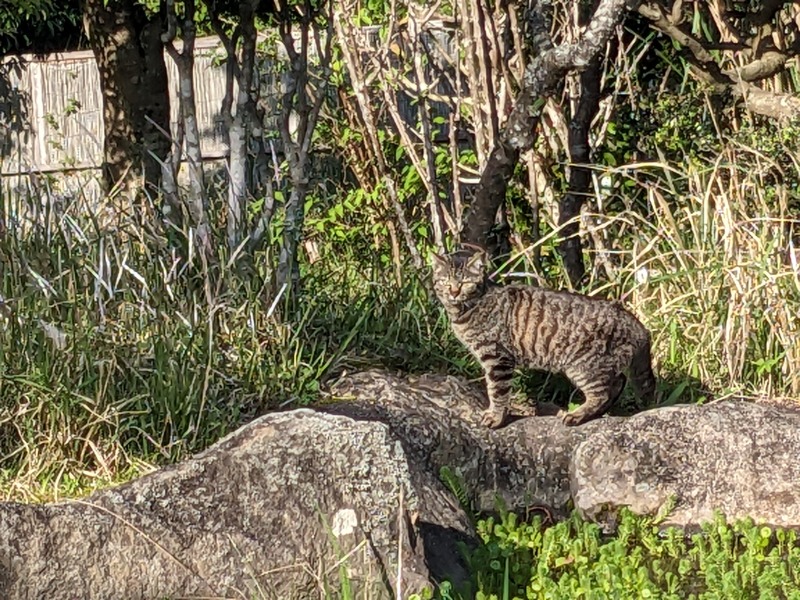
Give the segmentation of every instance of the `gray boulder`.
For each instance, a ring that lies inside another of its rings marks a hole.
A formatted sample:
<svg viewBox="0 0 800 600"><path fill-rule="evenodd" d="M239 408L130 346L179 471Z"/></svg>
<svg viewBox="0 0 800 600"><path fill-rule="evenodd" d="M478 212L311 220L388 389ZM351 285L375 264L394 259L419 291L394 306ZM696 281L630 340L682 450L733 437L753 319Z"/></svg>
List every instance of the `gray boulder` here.
<svg viewBox="0 0 800 600"><path fill-rule="evenodd" d="M657 409L625 419L606 417L578 427L566 427L549 406L542 407L543 416L526 419L524 406L507 426L495 431L479 424L486 401L482 385L444 376L401 377L372 370L344 377L333 386L330 399L316 408L267 415L247 425L192 459L82 500L42 505L0 504L0 598L11 600L92 598L138 600L175 597L314 598L340 588L345 578L356 592L377 598L389 597L399 584L405 595L441 578L462 582L468 576L460 559L459 542L474 543L470 520L438 477L443 466L455 471L478 510L546 508L556 517L565 515L574 503L584 516L612 525L622 505L641 513L655 513L674 497L676 504L667 522L687 526L711 519L716 508L731 518L748 516L773 525L800 526L800 414L790 409L738 401Z"/></svg>
<svg viewBox="0 0 800 600"><path fill-rule="evenodd" d="M480 424L480 419L487 402L482 382L468 383L456 377L439 375L397 376L381 371L365 371L343 377L331 387L334 403L321 406L317 410L348 416L357 420L375 420L386 424L403 445L405 453L436 475L444 467L455 471L478 511L495 511L500 507L522 512L532 507L546 508L555 517L567 516L570 498L570 463L576 445L597 432L613 428L623 418L607 417L576 427L566 427L556 414L557 408L550 405L540 406L538 418L524 418L532 413L531 407L515 406L511 423L495 431Z"/></svg>
<svg viewBox="0 0 800 600"><path fill-rule="evenodd" d="M325 589L340 590L345 577L355 591L370 597L389 597L397 585L398 564L404 595L427 584L432 577L464 578L455 543L471 535L468 518L437 479L409 459L384 424L299 410L257 419L190 460L81 500L42 505L0 504L0 598L6 600L147 599L187 597L276 598L323 598Z"/></svg>
<svg viewBox="0 0 800 600"><path fill-rule="evenodd" d="M800 412L790 407L740 401L658 408L626 418L605 417L578 427L566 427L557 416L519 417L527 409L516 406L517 418L498 431L480 425L481 412L487 403L482 382L469 383L454 377L434 375L400 377L370 370L344 377L333 388L333 393L348 400L317 409L386 423L409 455L434 474L446 466L460 475L468 496L476 501L477 510L495 511L498 497L507 508L521 512L532 506L545 507L557 517L565 516L573 505L585 517L613 528L620 508L626 506L640 514L654 514L676 502L665 523L688 527L713 518L716 509L732 520L748 516L759 522L800 528ZM539 412L554 414L552 405Z"/></svg>
<svg viewBox="0 0 800 600"><path fill-rule="evenodd" d="M653 514L675 502L664 523L691 528L713 519L715 510L721 511L731 521L749 516L757 522L786 527L800 527L800 414L794 409L738 400L660 408L638 414L604 431L596 431L577 446L572 462L571 489L576 508L586 517L597 520L612 529L620 507L626 506L638 514Z"/></svg>

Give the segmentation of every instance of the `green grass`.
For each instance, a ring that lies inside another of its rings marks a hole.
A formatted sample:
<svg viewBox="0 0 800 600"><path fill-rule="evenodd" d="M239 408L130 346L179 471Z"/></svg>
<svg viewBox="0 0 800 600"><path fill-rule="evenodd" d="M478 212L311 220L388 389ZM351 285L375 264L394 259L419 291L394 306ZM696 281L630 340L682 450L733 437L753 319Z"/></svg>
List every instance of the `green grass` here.
<svg viewBox="0 0 800 600"><path fill-rule="evenodd" d="M180 267L168 249L160 249L139 224L128 224L135 235L99 231L91 222L56 221L48 238L45 231L0 238L1 292L5 305L0 322L0 481L5 498L34 499L79 494L149 469L150 465L176 461L205 447L259 413L279 407L305 405L318 399L321 385L344 370L381 366L418 370L454 368L447 356L458 353L446 322L435 305L414 273L400 287L380 264L341 254L335 262L306 270L303 291L292 306L276 298L269 285L268 255L257 255L250 265L230 266L223 252L213 268Z"/></svg>

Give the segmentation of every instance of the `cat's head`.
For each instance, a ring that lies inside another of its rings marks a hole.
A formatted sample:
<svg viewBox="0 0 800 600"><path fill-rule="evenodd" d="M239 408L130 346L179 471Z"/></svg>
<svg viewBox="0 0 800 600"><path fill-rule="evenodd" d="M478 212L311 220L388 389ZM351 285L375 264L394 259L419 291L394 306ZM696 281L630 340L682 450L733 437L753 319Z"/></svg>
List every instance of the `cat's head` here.
<svg viewBox="0 0 800 600"><path fill-rule="evenodd" d="M488 262L488 255L483 250L467 254L462 252L446 256L433 254L433 282L435 293L443 304L456 306L463 305L481 296L485 292Z"/></svg>

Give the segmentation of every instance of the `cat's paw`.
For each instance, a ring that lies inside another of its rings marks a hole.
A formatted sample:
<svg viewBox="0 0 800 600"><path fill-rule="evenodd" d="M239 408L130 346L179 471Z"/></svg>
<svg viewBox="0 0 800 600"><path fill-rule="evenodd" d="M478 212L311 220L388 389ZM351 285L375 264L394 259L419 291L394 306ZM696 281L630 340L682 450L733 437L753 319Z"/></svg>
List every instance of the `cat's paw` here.
<svg viewBox="0 0 800 600"><path fill-rule="evenodd" d="M559 411L558 415L566 426L576 426L590 420L591 416L583 412L579 409L569 412L563 410Z"/></svg>
<svg viewBox="0 0 800 600"><path fill-rule="evenodd" d="M507 415L507 410L500 408L489 408L482 413L481 424L492 429L499 428L503 423Z"/></svg>

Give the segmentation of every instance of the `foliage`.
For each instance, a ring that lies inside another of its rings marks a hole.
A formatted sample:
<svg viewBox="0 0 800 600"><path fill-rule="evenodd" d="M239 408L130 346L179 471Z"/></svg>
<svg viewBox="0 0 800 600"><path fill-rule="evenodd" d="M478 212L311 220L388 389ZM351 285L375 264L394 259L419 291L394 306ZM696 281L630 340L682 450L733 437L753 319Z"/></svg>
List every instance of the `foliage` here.
<svg viewBox="0 0 800 600"><path fill-rule="evenodd" d="M272 285L286 217L278 210L263 250L228 250L223 242L222 196L211 194L209 212L216 244L208 265L177 250L190 247L188 231L170 231L166 242L148 205L138 206L117 223L100 223L86 198L66 199L51 191L40 200L47 213L27 221L25 202L14 194L0 198L0 489L6 498L37 500L76 495L129 478L203 448L261 411L319 401L326 383L343 371L378 366L413 372L437 370L478 377L477 364L451 334L448 322L430 293L425 269L412 266L411 244L424 255L431 247L431 223L425 202L425 173L410 157L430 144L430 160L444 197L455 174L474 181L479 160L468 105L460 104L459 144L424 137L416 119L405 144L388 117L380 81L373 79L376 133L372 146L342 58L333 64L332 83L339 87L339 103L329 106L313 144L316 166L331 160L335 167L311 172L299 258L303 286L290 303ZM593 186L580 222L587 273L583 292L624 300L652 330L661 404L706 400L713 395L796 396L800 391L799 270L791 255L800 234L799 123L768 123L689 77L689 64L673 44L653 34L638 38L644 22L633 17L622 40L630 44L604 64L604 111L593 127ZM469 556L478 598L798 597L798 546L795 534L743 523L731 526L718 519L690 539L625 513L613 537L575 517L548 528L539 520L520 522L511 514L478 523L483 544ZM558 200L568 189L568 160L556 129L570 111L560 106L531 159L544 182L533 199L528 167L520 164L507 200L511 250L500 271L510 279L568 288L559 252ZM60 20L76 26L80 14L47 0L14 1L0 9L0 26L15 44L34 43L40 14L53 40ZM530 398L568 404L572 388L553 378L527 373L516 384ZM389 5L372 1L360 4L353 23L378 25L385 36ZM237 4L212 1L202 19L219 16L223 32L234 31ZM287 163L278 161L274 198L280 205L292 192ZM462 484L447 470L441 474L465 508L469 504ZM387 86L395 74L414 77L410 62L387 72ZM409 44L390 48L393 59L412 56ZM270 2L260 3L260 23L271 22ZM260 196L248 207L254 221L266 201ZM444 584L437 597L454 600L457 591ZM408 220L409 238L403 238L402 218ZM432 128L444 127L445 118L436 116ZM404 95L417 87L404 80ZM397 203L387 201L393 184Z"/></svg>
<svg viewBox="0 0 800 600"><path fill-rule="evenodd" d="M729 525L720 514L691 537L674 528L663 528L652 518L637 517L623 509L615 534L606 537L597 525L582 520L575 514L565 521L545 528L538 515L528 522L520 521L513 512L479 521L478 532L483 543L468 556L469 564L474 577L474 589L460 597L474 597L480 600L603 598L619 600L648 598L709 600L715 598L800 598L800 545L796 532L756 525L750 520Z"/></svg>
<svg viewBox="0 0 800 600"><path fill-rule="evenodd" d="M80 0L57 1L53 0L4 0L0 5L0 56L13 52L17 53L30 50L39 53L54 51L62 51L79 45L82 34L80 27Z"/></svg>
<svg viewBox="0 0 800 600"><path fill-rule="evenodd" d="M243 270L229 263L227 251L219 248L216 265L206 269L179 261L170 247L160 247L142 221L127 220L115 228L53 212L46 222L0 240L2 316L0 327L0 441L8 495L26 497L61 493L132 474L146 462L172 461L205 446L256 413L268 408L315 401L324 382L343 370L383 365L408 371L441 370L479 376L475 362L450 333L448 323L428 289L425 274L401 264L399 281L379 194L354 189L338 196L315 192L306 225L302 296L290 307L273 295L270 278L274 257L269 247ZM763 152L747 151L739 143L735 163L720 155L707 164L679 171L664 164L636 170L648 193L621 184L630 177L628 170L608 170L605 175L614 183L616 212L591 215L592 233L613 261L592 271L591 293L626 299L653 333L661 403L706 399L711 395L789 395L798 383L799 350L791 340L800 304L800 283L791 265L779 260L785 217L763 218L764 206L787 204L759 180L769 175ZM528 397L568 404L571 387L532 373L519 380ZM540 242L543 256L551 256L554 267L541 273L547 285L563 286L551 235ZM508 265L507 271L536 272L524 254ZM24 215L24 209L6 200L5 215ZM65 334L66 346L59 347L55 330Z"/></svg>

